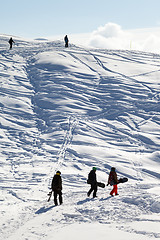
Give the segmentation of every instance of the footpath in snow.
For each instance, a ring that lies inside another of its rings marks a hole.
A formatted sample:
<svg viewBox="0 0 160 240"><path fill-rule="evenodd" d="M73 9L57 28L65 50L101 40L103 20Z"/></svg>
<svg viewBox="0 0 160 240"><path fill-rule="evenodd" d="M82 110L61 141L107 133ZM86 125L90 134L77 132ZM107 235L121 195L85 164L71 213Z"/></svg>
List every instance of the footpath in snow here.
<svg viewBox="0 0 160 240"><path fill-rule="evenodd" d="M0 156L0 186L1 192L0 203L0 239L37 240L43 239L50 240L54 238L65 239L85 239L89 238L103 240L109 238L123 240L137 240L141 239L148 240L159 239L160 207L160 120L160 56L156 54L132 51L87 49L73 45L66 49L63 42L37 41L28 41L16 38L16 43L12 50L8 51L8 36L0 35ZM112 187L98 188L97 199L88 198L86 194L89 188L86 183L88 174L93 166L97 166L97 177L99 181L106 183L111 166L116 166L118 177L126 177L130 180L124 184L119 185L119 196L113 198L108 195ZM47 198L52 178L56 170L62 171L64 205L55 207L53 203L53 197L48 204Z"/></svg>

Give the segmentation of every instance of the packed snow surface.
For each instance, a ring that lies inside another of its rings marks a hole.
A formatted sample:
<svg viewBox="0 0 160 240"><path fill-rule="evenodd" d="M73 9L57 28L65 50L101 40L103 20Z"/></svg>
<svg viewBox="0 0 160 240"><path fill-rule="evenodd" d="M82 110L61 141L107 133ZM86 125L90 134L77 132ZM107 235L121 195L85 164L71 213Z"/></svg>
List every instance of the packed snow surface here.
<svg viewBox="0 0 160 240"><path fill-rule="evenodd" d="M66 50L62 41L31 41L15 38L15 44L12 50L8 50L8 36L0 35L0 86L1 90L0 99L0 187L1 191L0 202L0 239L21 240L82 239L102 240L106 239L119 240L147 240L160 239L160 88L160 55L143 52L131 51L89 49L71 45ZM119 196L110 197L109 193L112 187L98 188L97 199L87 198L87 192L90 186L86 183L88 174L93 166L97 166L97 180L106 183L111 166L116 167L118 177L126 177L130 180L126 183L118 185ZM47 202L51 181L53 176L58 169L62 172L63 188L63 205L55 207L53 201Z"/></svg>

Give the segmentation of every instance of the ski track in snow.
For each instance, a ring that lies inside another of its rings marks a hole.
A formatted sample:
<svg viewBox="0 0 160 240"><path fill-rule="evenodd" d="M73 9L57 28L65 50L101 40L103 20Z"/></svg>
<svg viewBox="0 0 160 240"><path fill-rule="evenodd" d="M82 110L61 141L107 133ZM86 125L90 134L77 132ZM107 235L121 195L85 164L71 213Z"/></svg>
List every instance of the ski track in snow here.
<svg viewBox="0 0 160 240"><path fill-rule="evenodd" d="M160 239L159 229L143 227L147 224L158 226L160 210L159 192L160 174L159 166L160 158L159 144L160 134L159 128L160 122L160 94L159 90L160 68L160 56L155 54L132 51L86 49L73 45L65 50L62 42L31 42L19 39L16 40L16 46L10 51L6 50L7 36L0 36L1 40L0 47L0 87L1 91L0 102L0 146L1 152L0 165L1 169L0 176L1 201L0 212L1 216L0 227L0 239L23 239L28 240L50 239L52 235L70 225L80 223L98 223L114 227L122 232L133 233L143 239ZM109 196L110 188L98 189L98 199L87 198L86 194L89 188L86 181L89 172L93 166L97 166L97 180L107 183L108 174L111 167L115 165L119 177L124 176L129 178L128 183L119 185L119 196L113 198ZM47 194L49 190L52 178L56 170L62 170L63 190L64 205L56 207L53 204L53 197L50 203L47 202Z"/></svg>

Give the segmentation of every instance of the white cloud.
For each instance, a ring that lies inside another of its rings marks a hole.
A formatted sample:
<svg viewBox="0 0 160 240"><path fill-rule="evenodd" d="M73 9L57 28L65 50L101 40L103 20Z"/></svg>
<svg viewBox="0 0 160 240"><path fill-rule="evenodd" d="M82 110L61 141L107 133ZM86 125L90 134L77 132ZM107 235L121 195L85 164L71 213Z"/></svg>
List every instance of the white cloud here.
<svg viewBox="0 0 160 240"><path fill-rule="evenodd" d="M145 51L157 53L160 53L160 29L158 28L149 29L127 30L123 30L118 24L112 23L108 23L103 26L101 26L91 34L88 44L91 47L102 48L113 49L134 50Z"/></svg>
<svg viewBox="0 0 160 240"><path fill-rule="evenodd" d="M114 23L108 23L106 24L104 25L106 26L100 26L97 30L92 33L95 35L100 35L106 38L111 38L124 37L125 35L124 31L122 31L121 26L118 25Z"/></svg>
<svg viewBox="0 0 160 240"><path fill-rule="evenodd" d="M153 35L151 35L144 41L143 48L144 51L148 51L160 53L160 37L156 37L158 36L151 34Z"/></svg>
<svg viewBox="0 0 160 240"><path fill-rule="evenodd" d="M130 48L130 44L131 34L128 32L122 30L120 26L114 23L108 23L105 25L100 27L95 31L92 34L89 43L89 45L93 47L104 48L123 49L128 49Z"/></svg>

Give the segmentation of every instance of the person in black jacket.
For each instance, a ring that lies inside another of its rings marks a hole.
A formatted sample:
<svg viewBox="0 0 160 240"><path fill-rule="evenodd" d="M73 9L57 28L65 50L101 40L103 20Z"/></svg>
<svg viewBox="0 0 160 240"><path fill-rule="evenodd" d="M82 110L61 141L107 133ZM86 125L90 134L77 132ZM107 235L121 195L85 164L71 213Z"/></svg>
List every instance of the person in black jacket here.
<svg viewBox="0 0 160 240"><path fill-rule="evenodd" d="M93 167L88 176L88 178L87 183L91 185L91 187L87 194L89 197L92 192L93 192L93 198L98 197L96 196L97 190L97 184L96 171L96 167Z"/></svg>
<svg viewBox="0 0 160 240"><path fill-rule="evenodd" d="M10 45L10 49L12 49L13 42L14 43L15 43L12 38L13 37L11 37L8 42L9 42Z"/></svg>
<svg viewBox="0 0 160 240"><path fill-rule="evenodd" d="M67 34L64 38L65 43L65 47L69 47L68 46L69 39L68 41L68 37Z"/></svg>
<svg viewBox="0 0 160 240"><path fill-rule="evenodd" d="M63 203L62 196L62 185L61 172L59 171L57 171L53 178L51 187L54 194L54 202L57 207L58 204L57 197L59 194L59 204L61 205Z"/></svg>

